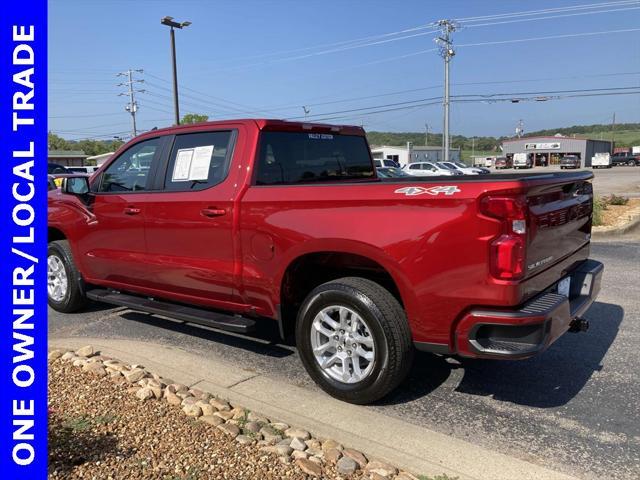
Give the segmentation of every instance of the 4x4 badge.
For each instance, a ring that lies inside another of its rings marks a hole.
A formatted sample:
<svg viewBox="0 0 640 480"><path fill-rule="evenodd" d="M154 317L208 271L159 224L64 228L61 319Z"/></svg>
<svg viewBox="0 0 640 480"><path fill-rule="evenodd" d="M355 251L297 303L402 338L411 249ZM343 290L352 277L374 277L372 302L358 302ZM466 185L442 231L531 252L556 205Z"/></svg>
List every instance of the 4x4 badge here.
<svg viewBox="0 0 640 480"><path fill-rule="evenodd" d="M395 190L394 194L395 193L404 194L407 196L413 196L425 194L434 195L438 195L443 192L446 195L451 195L462 191L456 186L436 186L427 188L423 187L411 186L413 187L405 187Z"/></svg>

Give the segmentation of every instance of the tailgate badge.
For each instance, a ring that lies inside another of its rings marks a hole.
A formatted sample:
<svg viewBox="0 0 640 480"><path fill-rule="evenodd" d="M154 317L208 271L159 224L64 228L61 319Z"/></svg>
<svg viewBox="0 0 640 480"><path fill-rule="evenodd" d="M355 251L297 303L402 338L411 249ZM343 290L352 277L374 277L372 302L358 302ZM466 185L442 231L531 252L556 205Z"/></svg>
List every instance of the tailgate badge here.
<svg viewBox="0 0 640 480"><path fill-rule="evenodd" d="M443 192L446 195L452 195L462 191L456 186L436 186L427 188L423 187L411 186L413 187L405 187L395 190L395 192L393 193L404 194L407 196L415 196L425 194L433 195L436 196Z"/></svg>

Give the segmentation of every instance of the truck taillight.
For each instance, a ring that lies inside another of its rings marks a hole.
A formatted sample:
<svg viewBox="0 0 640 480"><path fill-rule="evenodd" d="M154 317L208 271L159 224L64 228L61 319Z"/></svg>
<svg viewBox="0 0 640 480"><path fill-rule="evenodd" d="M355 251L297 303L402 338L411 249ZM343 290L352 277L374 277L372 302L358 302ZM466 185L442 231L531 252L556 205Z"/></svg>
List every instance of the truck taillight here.
<svg viewBox="0 0 640 480"><path fill-rule="evenodd" d="M527 238L527 214L528 210L526 200L523 196L505 197L498 197L488 196L481 199L480 210L482 214L500 220L502 224L502 232L490 243L490 265L492 276L502 280L517 280L525 274L525 257Z"/></svg>

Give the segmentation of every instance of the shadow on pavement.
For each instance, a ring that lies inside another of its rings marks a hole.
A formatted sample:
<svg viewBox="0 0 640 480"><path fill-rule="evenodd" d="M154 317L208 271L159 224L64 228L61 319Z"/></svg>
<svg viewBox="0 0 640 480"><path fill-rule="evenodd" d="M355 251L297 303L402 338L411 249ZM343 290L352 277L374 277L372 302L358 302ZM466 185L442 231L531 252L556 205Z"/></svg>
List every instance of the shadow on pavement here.
<svg viewBox="0 0 640 480"><path fill-rule="evenodd" d="M463 368L464 376L454 391L472 395L491 396L495 399L538 408L548 408L564 405L580 392L594 372L601 370L603 359L617 335L625 311L618 305L595 302L585 316L590 322L590 330L586 333L576 334L566 333L544 353L528 360L514 361L459 359L460 363L440 356L417 352L409 377L397 390L380 401L377 405L389 405L405 403L430 394L443 384L454 369Z"/></svg>
<svg viewBox="0 0 640 480"><path fill-rule="evenodd" d="M252 352L270 357L281 358L291 356L294 352L277 344L280 340L276 322L258 321L256 331L251 335L238 335L180 321L172 320L146 313L128 311L121 314L121 317L127 320L187 335Z"/></svg>
<svg viewBox="0 0 640 480"><path fill-rule="evenodd" d="M590 322L589 332L577 334L566 333L545 352L539 356L521 361L462 360L465 374L456 391L469 394L491 396L496 399L539 408L557 407L566 404L580 392L595 371L601 370L603 359L617 335L624 316L624 309L618 305L595 302L585 316Z"/></svg>

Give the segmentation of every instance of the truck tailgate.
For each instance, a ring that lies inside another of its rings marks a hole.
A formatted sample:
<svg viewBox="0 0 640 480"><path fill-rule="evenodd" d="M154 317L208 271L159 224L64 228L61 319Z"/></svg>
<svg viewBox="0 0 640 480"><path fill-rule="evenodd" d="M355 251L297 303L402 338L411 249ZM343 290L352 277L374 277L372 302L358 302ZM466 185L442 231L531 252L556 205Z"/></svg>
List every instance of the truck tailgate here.
<svg viewBox="0 0 640 480"><path fill-rule="evenodd" d="M533 276L557 263L576 252L589 242L592 222L593 194L592 186L589 179L592 175L584 175L580 177L572 176L562 179L556 178L553 183L545 185L536 185L527 190L526 194L529 211L529 231L525 267L526 267L525 278Z"/></svg>

